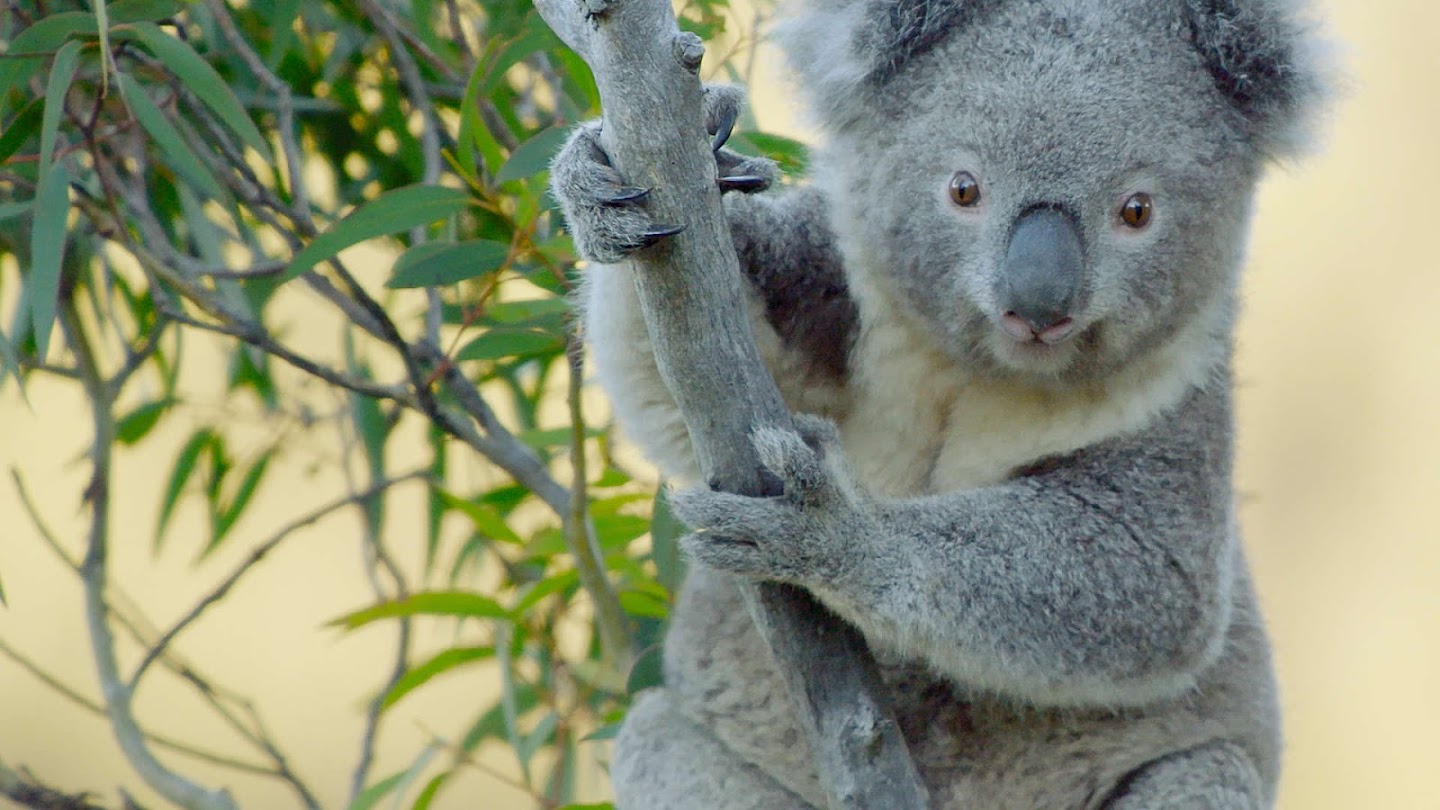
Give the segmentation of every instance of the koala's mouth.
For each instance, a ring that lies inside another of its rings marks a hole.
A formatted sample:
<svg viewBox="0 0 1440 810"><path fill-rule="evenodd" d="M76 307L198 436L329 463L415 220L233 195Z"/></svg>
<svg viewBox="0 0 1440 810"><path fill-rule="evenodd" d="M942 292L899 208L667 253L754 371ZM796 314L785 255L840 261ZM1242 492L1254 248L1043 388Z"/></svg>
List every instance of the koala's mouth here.
<svg viewBox="0 0 1440 810"><path fill-rule="evenodd" d="M1036 324L1012 311L1004 314L1000 321L1000 328L1009 337L1022 344L1037 343L1049 346L1055 346L1073 338L1082 330L1073 316L1064 316L1048 324Z"/></svg>

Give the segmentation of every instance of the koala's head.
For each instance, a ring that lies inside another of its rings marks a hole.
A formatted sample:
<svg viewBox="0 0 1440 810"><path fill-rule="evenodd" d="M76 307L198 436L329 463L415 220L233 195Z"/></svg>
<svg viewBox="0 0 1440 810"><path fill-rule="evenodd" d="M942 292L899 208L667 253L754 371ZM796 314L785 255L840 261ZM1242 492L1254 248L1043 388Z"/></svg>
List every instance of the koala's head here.
<svg viewBox="0 0 1440 810"><path fill-rule="evenodd" d="M1253 186L1265 161L1293 152L1324 82L1311 64L1309 35L1282 0L831 0L803 12L780 32L829 138L816 155L816 180L829 190L842 243L861 296L880 295L924 318L945 349L993 373L1072 381L1105 374L1169 340L1188 324L1226 307L1240 261Z"/></svg>

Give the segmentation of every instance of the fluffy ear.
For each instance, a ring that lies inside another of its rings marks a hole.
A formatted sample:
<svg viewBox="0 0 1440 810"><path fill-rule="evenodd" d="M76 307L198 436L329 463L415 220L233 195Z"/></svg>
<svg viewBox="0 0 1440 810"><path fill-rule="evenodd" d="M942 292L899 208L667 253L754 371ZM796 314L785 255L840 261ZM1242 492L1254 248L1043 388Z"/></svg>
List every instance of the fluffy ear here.
<svg viewBox="0 0 1440 810"><path fill-rule="evenodd" d="M939 42L962 25L975 0L796 0L774 33L786 51L790 62L825 113L823 120L844 121L848 109L858 110L863 97L877 90L911 59Z"/></svg>
<svg viewBox="0 0 1440 810"><path fill-rule="evenodd" d="M1184 0L1185 22L1189 36L1218 87L1242 115L1257 146L1274 156L1285 156L1302 148L1306 140L1308 125L1328 87L1317 37L1296 15L1288 0Z"/></svg>

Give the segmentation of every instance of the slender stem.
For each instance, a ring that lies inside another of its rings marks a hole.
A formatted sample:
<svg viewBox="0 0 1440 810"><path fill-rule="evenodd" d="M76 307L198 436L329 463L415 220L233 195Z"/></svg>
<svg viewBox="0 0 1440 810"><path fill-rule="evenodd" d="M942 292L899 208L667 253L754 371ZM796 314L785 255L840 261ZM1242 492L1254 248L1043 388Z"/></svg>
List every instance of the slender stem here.
<svg viewBox="0 0 1440 810"><path fill-rule="evenodd" d="M356 505L381 494L400 483L424 478L428 475L424 469L382 481L363 492L338 499L288 523L256 548L217 586L196 604L151 646L130 678L129 688L134 691L150 665L160 657L179 634L202 616L206 610L226 597L236 584L260 562L291 535L346 507Z"/></svg>
<svg viewBox="0 0 1440 810"><path fill-rule="evenodd" d="M145 737L156 745L197 760L250 774L273 777L278 775L276 771L266 766L240 760L179 741L173 738L151 732L143 732ZM96 715L104 716L107 712L104 706L92 700L47 671L0 638L0 652L58 694Z"/></svg>
<svg viewBox="0 0 1440 810"><path fill-rule="evenodd" d="M583 381L583 347L572 331L566 346L568 377L567 401L570 419L570 451L573 474L570 492L570 508L563 525L564 538L574 559L581 582L595 603L595 618L606 663L616 672L627 672L633 660L632 635L628 621L609 582L603 558L588 509L589 503L587 490L586 427L582 406ZM615 599L611 604L600 604L600 598Z"/></svg>
<svg viewBox="0 0 1440 810"><path fill-rule="evenodd" d="M62 296L59 316L68 344L75 355L92 413L94 436L91 452L92 478L86 492L92 518L86 554L81 567L92 652L112 729L128 761L146 784L172 802L194 810L238 810L228 791L207 789L169 769L155 758L134 718L131 705L132 694L121 679L115 652L115 640L108 623L108 609L105 599L109 526L111 456L116 428L112 397L102 376L88 337L84 331L72 296Z"/></svg>

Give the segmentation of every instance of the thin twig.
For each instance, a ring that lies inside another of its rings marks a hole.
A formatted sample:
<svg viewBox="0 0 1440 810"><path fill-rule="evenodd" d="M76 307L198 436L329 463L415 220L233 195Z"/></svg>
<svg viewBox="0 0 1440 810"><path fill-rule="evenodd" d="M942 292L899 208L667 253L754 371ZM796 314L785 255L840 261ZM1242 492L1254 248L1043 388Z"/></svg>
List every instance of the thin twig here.
<svg viewBox="0 0 1440 810"><path fill-rule="evenodd" d="M91 527L82 572L92 651L111 727L128 761L145 783L172 802L197 810L238 810L228 791L207 789L170 769L156 759L135 720L131 705L131 694L120 678L114 637L109 625L105 594L107 571L111 458L116 428L113 404L87 336L84 332L72 298L64 297L59 308L60 321L70 349L75 354L92 412L94 436L91 452L92 478L85 495L91 509Z"/></svg>
<svg viewBox="0 0 1440 810"><path fill-rule="evenodd" d="M428 471L418 470L380 482L363 492L336 500L288 523L269 538L251 551L239 565L208 594L197 603L150 647L130 678L129 689L134 690L149 667L188 626L200 618L207 609L225 598L233 587L261 561L292 534L313 524L339 510L379 495L398 484L412 480L427 478Z"/></svg>
<svg viewBox="0 0 1440 810"><path fill-rule="evenodd" d="M88 794L68 794L41 784L30 774L17 772L0 762L0 794L22 806L39 810L106 810L101 806L90 803Z"/></svg>
<svg viewBox="0 0 1440 810"><path fill-rule="evenodd" d="M145 730L143 735L158 746L195 759L249 774L273 777L278 776L274 770L265 766L240 760L185 743L170 737ZM92 713L103 717L107 713L104 706L88 698L77 690L61 681L0 638L0 652L54 691Z"/></svg>

